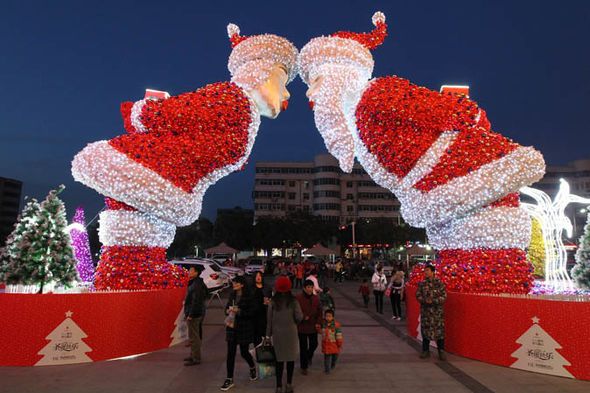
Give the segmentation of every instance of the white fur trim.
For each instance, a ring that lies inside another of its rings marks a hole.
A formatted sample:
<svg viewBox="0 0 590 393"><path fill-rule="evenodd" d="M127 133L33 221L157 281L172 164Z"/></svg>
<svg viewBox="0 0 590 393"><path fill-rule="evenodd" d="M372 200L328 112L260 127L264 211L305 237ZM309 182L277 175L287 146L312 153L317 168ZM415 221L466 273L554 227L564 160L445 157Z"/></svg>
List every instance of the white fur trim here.
<svg viewBox="0 0 590 393"><path fill-rule="evenodd" d="M141 100L137 101L133 104L130 115L131 124L135 128L137 132L146 133L148 130L145 128L140 119L144 105L145 107L146 99Z"/></svg>
<svg viewBox="0 0 590 393"><path fill-rule="evenodd" d="M406 188L410 188L412 186L426 175L431 172L435 165L439 162L440 158L457 137L458 132L454 131L447 131L442 133L439 137L420 158L411 170L401 181L401 187Z"/></svg>
<svg viewBox="0 0 590 393"><path fill-rule="evenodd" d="M373 58L370 50L354 39L321 36L312 39L302 48L298 58L298 66L300 76L305 83L309 85L310 80L310 76L317 67L326 64L332 64L348 66L354 66L361 74L361 80L368 80L371 76L373 70L374 64Z"/></svg>
<svg viewBox="0 0 590 393"><path fill-rule="evenodd" d="M250 102L251 120L248 130L248 142L245 153L236 163L217 170L200 180L190 193L185 192L155 172L139 163L134 161L109 145L108 141L101 141L90 144L75 156L72 165L72 172L74 179L104 195L125 203L143 212L148 213L179 226L189 225L199 217L201 211L203 195L208 188L221 178L241 168L246 162L250 154L260 123L260 115L257 107L251 98L247 96Z"/></svg>
<svg viewBox="0 0 590 393"><path fill-rule="evenodd" d="M413 188L403 190L398 196L401 203L401 214L410 225L421 227L442 223L451 219L463 216L473 209L487 205L513 192L518 192L521 187L531 184L541 179L545 172L545 165L543 157L540 152L531 147L518 147L517 149L503 157L482 166L468 175L452 179L447 183L425 193Z"/></svg>
<svg viewBox="0 0 590 393"><path fill-rule="evenodd" d="M475 210L467 215L444 224L426 227L429 243L438 250L449 249L462 249L466 250L479 248L498 249L514 248L525 249L530 244L531 224L530 216L524 209L516 207L499 206L501 207L488 207Z"/></svg>
<svg viewBox="0 0 590 393"><path fill-rule="evenodd" d="M161 247L166 248L173 242L176 229L175 225L157 218L149 214L137 211L117 210L107 210L100 213L99 240L105 246L138 246Z"/></svg>

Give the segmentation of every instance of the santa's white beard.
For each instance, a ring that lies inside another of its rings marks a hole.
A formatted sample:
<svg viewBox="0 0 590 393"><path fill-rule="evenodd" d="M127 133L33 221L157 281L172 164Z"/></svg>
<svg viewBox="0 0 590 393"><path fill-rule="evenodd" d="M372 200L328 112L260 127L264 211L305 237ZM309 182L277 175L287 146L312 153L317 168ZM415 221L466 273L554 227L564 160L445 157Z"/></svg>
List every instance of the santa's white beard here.
<svg viewBox="0 0 590 393"><path fill-rule="evenodd" d="M323 138L328 151L338 160L340 168L347 173L351 173L354 163L354 141L351 133L347 125L345 114L341 108L326 107L320 103L314 101L314 112L315 124Z"/></svg>
<svg viewBox="0 0 590 393"><path fill-rule="evenodd" d="M351 173L354 164L355 148L353 134L350 127L354 127L354 119L348 119L354 115L354 110L348 107L347 103L355 102L354 98L358 95L360 80L354 72L347 67L339 67L323 74L323 78L310 98L314 103L314 116L316 126L323 138L328 151L338 160L341 168L344 172Z"/></svg>

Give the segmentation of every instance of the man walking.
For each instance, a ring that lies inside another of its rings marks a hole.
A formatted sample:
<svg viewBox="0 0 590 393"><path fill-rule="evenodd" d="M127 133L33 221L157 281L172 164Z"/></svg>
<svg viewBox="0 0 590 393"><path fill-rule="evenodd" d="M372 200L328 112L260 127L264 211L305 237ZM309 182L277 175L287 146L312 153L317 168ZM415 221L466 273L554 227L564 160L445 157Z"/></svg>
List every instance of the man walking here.
<svg viewBox="0 0 590 393"><path fill-rule="evenodd" d="M191 366L200 364L201 360L202 324L206 309L205 302L207 295L207 288L199 274L204 270L203 265L191 265L189 269L189 281L184 306L184 314L187 322L189 335L189 341L191 345L191 356L185 358L185 366Z"/></svg>
<svg viewBox="0 0 590 393"><path fill-rule="evenodd" d="M444 311L443 306L446 299L446 291L444 283L435 276L435 267L432 265L427 265L424 272L425 281L419 282L416 297L421 307L421 314L422 351L420 358L424 359L430 357L430 353L429 348L430 344L430 340L436 340L438 349L439 359L445 362L446 356L444 349Z"/></svg>
<svg viewBox="0 0 590 393"><path fill-rule="evenodd" d="M308 366L311 365L314 353L318 345L317 333L321 327L322 317L322 311L319 297L314 294L314 283L310 280L305 280L303 287L303 291L297 295L297 299L300 305L303 315L303 319L298 325L298 332L300 351L300 367L302 375L308 375Z"/></svg>

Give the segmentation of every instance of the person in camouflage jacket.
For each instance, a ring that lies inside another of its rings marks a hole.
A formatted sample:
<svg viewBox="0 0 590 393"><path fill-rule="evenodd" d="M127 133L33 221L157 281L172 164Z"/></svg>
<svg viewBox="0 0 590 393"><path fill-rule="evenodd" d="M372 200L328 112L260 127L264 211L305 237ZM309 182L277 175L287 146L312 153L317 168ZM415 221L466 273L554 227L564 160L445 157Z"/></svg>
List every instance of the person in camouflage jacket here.
<svg viewBox="0 0 590 393"><path fill-rule="evenodd" d="M432 264L425 267L424 275L425 279L418 284L418 288L416 293L416 297L421 307L420 315L421 319L422 348L421 358L426 358L430 357L430 340L436 340L440 360L446 360L446 355L444 351L444 310L443 306L446 299L446 293L445 284L435 276L435 268Z"/></svg>

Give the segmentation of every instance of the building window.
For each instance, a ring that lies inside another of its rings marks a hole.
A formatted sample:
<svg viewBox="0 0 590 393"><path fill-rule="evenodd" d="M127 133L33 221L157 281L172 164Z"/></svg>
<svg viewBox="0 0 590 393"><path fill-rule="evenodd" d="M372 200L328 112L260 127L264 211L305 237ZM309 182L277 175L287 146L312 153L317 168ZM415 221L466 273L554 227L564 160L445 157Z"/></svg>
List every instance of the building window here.
<svg viewBox="0 0 590 393"><path fill-rule="evenodd" d="M287 208L288 206L288 211L292 211L291 212L296 210L296 206L294 205L288 205Z"/></svg>
<svg viewBox="0 0 590 393"><path fill-rule="evenodd" d="M288 193L288 199L290 200L294 200L296 196L296 193L292 192Z"/></svg>
<svg viewBox="0 0 590 393"><path fill-rule="evenodd" d="M289 181L289 187L295 187L295 181Z"/></svg>
<svg viewBox="0 0 590 393"><path fill-rule="evenodd" d="M335 210L340 211L340 206L339 204L327 203L317 203L319 204L314 204L313 207L314 211L323 210Z"/></svg>
<svg viewBox="0 0 590 393"><path fill-rule="evenodd" d="M313 182L314 185L340 185L340 180L335 178L321 178L319 179L315 179Z"/></svg>
<svg viewBox="0 0 590 393"><path fill-rule="evenodd" d="M304 181L304 188L307 189L309 188L309 181Z"/></svg>
<svg viewBox="0 0 590 393"><path fill-rule="evenodd" d="M353 186L353 182L351 181L347 181L346 185L348 189L349 188L352 188Z"/></svg>
<svg viewBox="0 0 590 393"><path fill-rule="evenodd" d="M342 194L338 191L327 190L324 190L320 191L314 191L313 196L314 194L314 198L326 197L337 198L339 199L341 195Z"/></svg>
<svg viewBox="0 0 590 393"><path fill-rule="evenodd" d="M354 206L349 205L348 207L347 205L347 212L354 212Z"/></svg>
<svg viewBox="0 0 590 393"><path fill-rule="evenodd" d="M347 200L354 200L354 198L353 194L349 194L351 193L347 194Z"/></svg>
<svg viewBox="0 0 590 393"><path fill-rule="evenodd" d="M305 212L309 212L310 208L310 206L308 205L304 205L303 207L303 211Z"/></svg>
<svg viewBox="0 0 590 393"><path fill-rule="evenodd" d="M309 200L310 198L310 194L308 193L303 193L303 200Z"/></svg>
<svg viewBox="0 0 590 393"><path fill-rule="evenodd" d="M256 184L261 185L280 185L284 186L285 185L285 181L284 180L276 179L257 179L256 182Z"/></svg>

